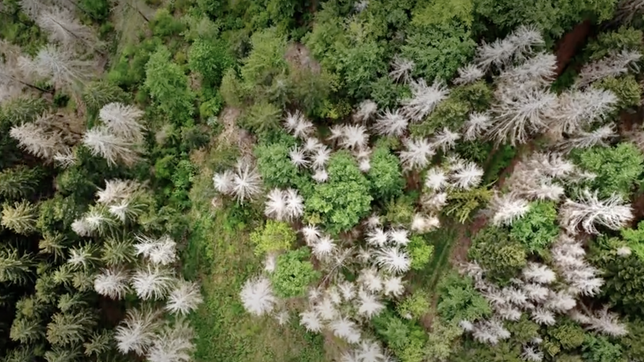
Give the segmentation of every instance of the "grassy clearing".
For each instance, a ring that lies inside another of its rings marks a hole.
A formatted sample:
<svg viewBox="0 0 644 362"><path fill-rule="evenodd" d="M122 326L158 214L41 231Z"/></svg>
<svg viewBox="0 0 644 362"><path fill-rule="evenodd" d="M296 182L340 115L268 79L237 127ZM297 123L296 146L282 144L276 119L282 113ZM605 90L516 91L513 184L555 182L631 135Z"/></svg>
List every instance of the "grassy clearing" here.
<svg viewBox="0 0 644 362"><path fill-rule="evenodd" d="M307 333L297 324L297 320L294 315L289 325L281 326L272 318L254 318L245 312L239 299L238 293L246 279L258 273L261 268L261 262L253 253L247 236L252 226L244 224L232 209L224 209L212 210L211 200L214 195L211 184L212 171L216 165L207 163L215 161L225 162L232 153L215 151L208 156L201 167L202 173L196 177L191 194L193 205L190 215L191 236L183 253L183 270L186 277L201 280L204 302L198 311L192 315L192 323L198 336L195 360L206 362L222 361L231 362L241 361L302 362L326 361L322 336Z"/></svg>
<svg viewBox="0 0 644 362"><path fill-rule="evenodd" d="M458 233L457 229L458 225L443 225L441 228L431 233L429 238L434 246L434 251L431 259L427 266L420 272L414 274L411 280L412 285L418 286L418 287L433 293L442 275L450 270L448 266L452 248L455 245Z"/></svg>

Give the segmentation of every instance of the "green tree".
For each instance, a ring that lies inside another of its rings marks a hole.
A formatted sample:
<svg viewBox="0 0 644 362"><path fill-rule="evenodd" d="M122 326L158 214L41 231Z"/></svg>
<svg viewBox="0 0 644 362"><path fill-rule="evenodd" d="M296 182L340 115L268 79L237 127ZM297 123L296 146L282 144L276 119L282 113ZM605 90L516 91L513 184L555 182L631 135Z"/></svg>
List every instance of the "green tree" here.
<svg viewBox="0 0 644 362"><path fill-rule="evenodd" d="M36 231L36 213L37 211L35 206L28 202L23 200L23 201L12 204L3 204L1 225L17 233L26 235Z"/></svg>
<svg viewBox="0 0 644 362"><path fill-rule="evenodd" d="M6 199L11 199L26 198L34 192L39 183L41 173L39 169L35 168L29 168L23 165L20 165L13 168L3 170L0 173L0 196Z"/></svg>
<svg viewBox="0 0 644 362"><path fill-rule="evenodd" d="M188 78L183 72L180 66L170 60L171 56L170 51L164 46L159 46L156 51L150 57L145 67L146 78L144 84L156 104L163 113L167 114L172 121L178 124L187 123L194 111L194 107L193 103L195 98L194 94L188 89Z"/></svg>
<svg viewBox="0 0 644 362"><path fill-rule="evenodd" d="M429 245L427 241L421 236L413 236L407 246L407 250L411 258L411 269L416 270L423 270L424 268L429 262L433 254L434 249L434 245Z"/></svg>
<svg viewBox="0 0 644 362"><path fill-rule="evenodd" d="M286 298L303 296L306 292L310 284L320 277L320 273L314 269L313 265L308 260L311 254L307 248L302 248L297 250L288 252L278 256L275 270L270 276L271 282L276 294L280 297Z"/></svg>
<svg viewBox="0 0 644 362"><path fill-rule="evenodd" d="M596 336L592 334L586 334L582 349L582 355L585 361L592 362L625 362L627 361L622 355L621 345L612 343L605 336Z"/></svg>
<svg viewBox="0 0 644 362"><path fill-rule="evenodd" d="M515 276L526 264L526 253L524 247L510 236L508 231L494 226L488 226L476 234L472 239L472 246L469 251L469 257L477 261L487 272L489 276L500 281L506 281Z"/></svg>
<svg viewBox="0 0 644 362"><path fill-rule="evenodd" d="M611 77L605 78L595 83L593 87L604 89L611 91L617 96L618 100L614 114L618 114L619 111L630 108L635 109L640 105L642 92L640 85L633 74L627 74L619 77Z"/></svg>
<svg viewBox="0 0 644 362"><path fill-rule="evenodd" d="M315 185L311 196L306 199L306 211L310 219L320 219L329 232L336 234L349 229L358 223L361 218L367 215L371 208L372 197L369 193L370 189L368 180L359 170L354 158L348 152L337 152L330 159L328 165L329 180L325 183Z"/></svg>
<svg viewBox="0 0 644 362"><path fill-rule="evenodd" d="M631 143L620 143L613 147L601 147L597 146L579 151L575 156L578 164L582 169L593 173L597 176L592 180L587 182L586 186L599 190L599 197L604 198L609 197L611 194L616 193L626 198L631 194L634 185L641 179L642 173L644 169L644 156L640 150Z"/></svg>
<svg viewBox="0 0 644 362"><path fill-rule="evenodd" d="M380 146L374 151L371 157L371 167L367 175L371 185L372 194L376 200L386 201L396 197L402 194L405 185L405 181L403 177L399 158L392 154L387 147Z"/></svg>
<svg viewBox="0 0 644 362"><path fill-rule="evenodd" d="M253 104L245 113L240 121L240 125L261 136L265 136L270 132L279 130L280 126L281 109L276 106L264 100L260 100L259 102Z"/></svg>
<svg viewBox="0 0 644 362"><path fill-rule="evenodd" d="M234 65L234 59L229 53L226 43L220 40L198 38L191 46L188 52L188 65L193 72L197 72L201 74L204 84L210 87L218 87L226 70Z"/></svg>
<svg viewBox="0 0 644 362"><path fill-rule="evenodd" d="M296 239L296 235L295 232L287 223L273 220L267 220L264 226L251 233L250 238L251 242L256 245L255 250L255 255L262 255L265 253L275 252L287 250L292 246Z"/></svg>
<svg viewBox="0 0 644 362"><path fill-rule="evenodd" d="M396 309L398 313L402 316L407 319L413 319L417 320L429 312L430 308L430 303L431 299L429 294L421 289L418 289L411 294L407 296L397 305Z"/></svg>
<svg viewBox="0 0 644 362"><path fill-rule="evenodd" d="M251 90L256 86L261 85L270 85L273 77L287 70L287 64L284 56L286 49L286 39L278 33L275 28L270 28L254 33L251 37L251 45L252 49L247 57L242 60L241 74L245 87Z"/></svg>
<svg viewBox="0 0 644 362"><path fill-rule="evenodd" d="M26 284L30 279L32 275L30 268L34 266L34 258L29 254L20 254L18 250L14 248L10 248L5 246L6 247L0 248L0 282L7 282L17 284Z"/></svg>
<svg viewBox="0 0 644 362"><path fill-rule="evenodd" d="M572 351L581 346L584 341L585 336L585 332L580 326L569 319L567 318L558 321L554 326L549 326L546 331L547 336L544 340L544 351L548 354L553 357L561 351Z"/></svg>
<svg viewBox="0 0 644 362"><path fill-rule="evenodd" d="M557 211L553 202L538 201L530 204L530 210L524 216L517 220L511 225L510 236L524 245L528 252L540 252L545 250L557 237L559 233L559 228L557 224Z"/></svg>
<svg viewBox="0 0 644 362"><path fill-rule="evenodd" d="M472 322L480 318L490 315L491 309L487 301L479 292L474 289L473 280L469 277L464 277L454 273L449 273L439 281L438 290L440 295L437 307L437 311L441 318L447 322L455 324L463 320Z"/></svg>
<svg viewBox="0 0 644 362"><path fill-rule="evenodd" d="M282 134L278 141L268 142L262 142L254 147L253 152L257 160L257 166L265 186L271 188L282 188L293 187L297 185L300 178L297 167L291 163L289 156L289 150L297 144L295 138L282 132Z"/></svg>

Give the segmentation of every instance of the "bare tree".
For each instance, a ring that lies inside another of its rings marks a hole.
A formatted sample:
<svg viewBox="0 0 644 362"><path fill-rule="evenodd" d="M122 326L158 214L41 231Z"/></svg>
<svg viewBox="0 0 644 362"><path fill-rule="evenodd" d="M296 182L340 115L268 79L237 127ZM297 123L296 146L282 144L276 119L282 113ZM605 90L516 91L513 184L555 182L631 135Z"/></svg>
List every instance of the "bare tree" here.
<svg viewBox="0 0 644 362"><path fill-rule="evenodd" d="M504 225L510 225L515 221L525 215L530 209L529 204L527 201L517 197L511 193L501 195L497 194L490 200L489 209L493 212L492 223L497 226Z"/></svg>
<svg viewBox="0 0 644 362"><path fill-rule="evenodd" d="M21 48L5 40L0 39L0 101L11 98L20 94L24 87L28 87L43 92L50 92L27 81L27 78L19 66L19 60L21 56Z"/></svg>
<svg viewBox="0 0 644 362"><path fill-rule="evenodd" d="M147 356L148 361L153 362L189 362L193 351L195 347L191 340L194 338L194 331L184 319L177 319L173 326L166 325L155 337L149 349Z"/></svg>
<svg viewBox="0 0 644 362"><path fill-rule="evenodd" d="M480 68L473 64L470 64L465 66L458 69L459 76L453 82L458 85L464 85L473 83L481 79L484 75L484 71L480 69Z"/></svg>
<svg viewBox="0 0 644 362"><path fill-rule="evenodd" d="M119 103L109 103L101 108L99 112L99 117L104 123L108 131L117 136L136 143L139 143L143 141L143 132L146 128L138 122L143 115L145 113L134 106L126 105Z"/></svg>
<svg viewBox="0 0 644 362"><path fill-rule="evenodd" d="M10 136L18 141L20 147L33 155L44 159L48 161L52 161L55 155L62 152L64 152L69 148L64 144L60 132L53 131L47 132L39 123L35 122L33 123L25 123L21 125L12 127L10 131Z"/></svg>
<svg viewBox="0 0 644 362"><path fill-rule="evenodd" d="M593 122L602 120L612 112L617 104L618 100L617 96L611 91L601 89L589 88L583 91L564 92L558 97L556 106L548 116L549 120L549 128L554 128L558 130L569 134L579 132L586 126L592 124Z"/></svg>
<svg viewBox="0 0 644 362"><path fill-rule="evenodd" d="M407 118L400 113L399 110L391 111L387 109L380 117L375 123L374 128L378 134L385 136L394 136L399 137L403 135L407 130L408 122Z"/></svg>
<svg viewBox="0 0 644 362"><path fill-rule="evenodd" d="M240 296L244 307L248 312L257 316L260 316L264 314L269 313L273 310L276 300L271 287L270 282L267 278L261 277L247 280L242 289Z"/></svg>
<svg viewBox="0 0 644 362"><path fill-rule="evenodd" d="M560 214L561 224L571 233L575 234L580 223L584 231L591 234L599 234L595 224L599 224L614 230L618 230L633 218L632 208L618 195L614 195L604 200L600 200L597 195L597 191L591 192L586 189L581 194L578 201L567 199L560 209Z"/></svg>
<svg viewBox="0 0 644 362"><path fill-rule="evenodd" d="M402 114L412 121L420 121L432 112L438 104L448 96L449 91L445 85L439 81L430 86L427 85L424 79L420 79L411 83L410 86L412 93L412 97L401 102L402 106Z"/></svg>
<svg viewBox="0 0 644 362"><path fill-rule="evenodd" d="M639 52L624 50L618 53L614 52L599 60L587 64L580 70L579 77L575 83L575 87L582 88L587 86L596 81L609 77L615 77L626 73L631 69L638 70L637 62L641 59L642 55Z"/></svg>
<svg viewBox="0 0 644 362"><path fill-rule="evenodd" d="M130 141L112 134L105 126L99 126L91 129L86 132L83 138L83 142L90 150L94 155L102 157L107 161L109 165L115 165L120 162L128 166L132 165L139 160L139 155L135 144Z"/></svg>
<svg viewBox="0 0 644 362"><path fill-rule="evenodd" d="M617 137L617 136L614 124L609 124L589 132L581 131L565 140L560 141L554 147L565 152L569 152L573 149L579 149L588 148L596 146L609 147L608 141Z"/></svg>
<svg viewBox="0 0 644 362"><path fill-rule="evenodd" d="M389 75L394 81L406 83L411 80L411 73L413 70L415 65L413 61L402 58L399 56L394 56L391 66L392 70L390 71Z"/></svg>
<svg viewBox="0 0 644 362"><path fill-rule="evenodd" d="M144 355L147 349L154 343L155 337L154 333L160 326L160 314L158 311L142 310L132 308L128 310L126 317L116 329L115 338L117 342L117 346L119 351L126 354L132 351L140 356Z"/></svg>
<svg viewBox="0 0 644 362"><path fill-rule="evenodd" d="M432 144L426 139L405 139L404 144L406 149L400 152L400 156L401 162L406 169L409 170L417 168L425 168L429 163L430 159L435 153Z"/></svg>
<svg viewBox="0 0 644 362"><path fill-rule="evenodd" d="M40 11L34 19L38 26L48 33L51 41L57 42L66 47L83 47L95 49L98 40L91 28L81 24L71 11L57 6L48 6Z"/></svg>
<svg viewBox="0 0 644 362"><path fill-rule="evenodd" d="M524 59L531 54L534 47L545 44L541 35L536 29L531 27L521 26L504 39L497 40L490 44L481 44L477 50L475 61L478 67L487 71L493 65L497 67L502 67L510 64L514 61L519 61Z"/></svg>
<svg viewBox="0 0 644 362"><path fill-rule="evenodd" d="M637 15L644 11L644 0L621 0L618 5L615 15L615 20L625 24L629 24L633 19Z"/></svg>
<svg viewBox="0 0 644 362"><path fill-rule="evenodd" d="M377 113L378 109L378 105L371 100L368 99L363 101L358 105L358 109L356 111L353 115L353 119L358 122L365 124Z"/></svg>
<svg viewBox="0 0 644 362"><path fill-rule="evenodd" d="M73 86L91 79L94 77L94 73L95 65L93 61L78 59L76 55L72 51L63 49L50 44L39 50L38 54L32 59L21 57L18 62L21 69L28 75L32 76L37 79L46 79L52 81L56 89L74 88Z"/></svg>

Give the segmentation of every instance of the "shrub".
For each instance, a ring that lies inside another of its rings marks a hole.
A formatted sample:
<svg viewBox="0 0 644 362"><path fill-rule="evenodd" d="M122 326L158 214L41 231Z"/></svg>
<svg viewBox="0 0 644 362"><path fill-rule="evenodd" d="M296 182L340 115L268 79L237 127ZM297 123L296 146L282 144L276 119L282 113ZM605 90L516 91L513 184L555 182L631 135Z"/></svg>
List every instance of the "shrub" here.
<svg viewBox="0 0 644 362"><path fill-rule="evenodd" d="M267 220L264 226L256 230L250 235L250 239L253 244L255 244L255 255L262 255L265 253L275 252L287 250L292 246L296 239L296 235L292 228L287 223L273 220Z"/></svg>
<svg viewBox="0 0 644 362"><path fill-rule="evenodd" d="M303 296L311 283L320 277L320 273L316 271L310 261L306 260L310 257L310 253L307 248L302 248L297 250L288 252L279 256L277 260L275 271L270 276L271 282L277 296L284 298Z"/></svg>
<svg viewBox="0 0 644 362"><path fill-rule="evenodd" d="M411 258L411 269L416 270L423 270L424 268L429 262L433 254L434 246L427 243L425 239L419 236L413 236L410 241L407 247L408 252Z"/></svg>

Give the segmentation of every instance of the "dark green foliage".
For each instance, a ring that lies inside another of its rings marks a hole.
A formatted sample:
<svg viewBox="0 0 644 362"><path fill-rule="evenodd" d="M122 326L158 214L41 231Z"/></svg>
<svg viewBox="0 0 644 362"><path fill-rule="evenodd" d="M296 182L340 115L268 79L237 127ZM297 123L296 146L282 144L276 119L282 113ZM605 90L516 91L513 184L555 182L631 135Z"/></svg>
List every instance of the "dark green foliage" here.
<svg viewBox="0 0 644 362"><path fill-rule="evenodd" d="M511 226L510 236L524 245L528 252L541 252L548 248L552 242L556 239L559 233L559 228L556 221L557 217L557 211L553 202L541 202L534 202L530 204L530 210L525 215L514 222Z"/></svg>
<svg viewBox="0 0 644 362"><path fill-rule="evenodd" d="M515 276L526 263L526 253L524 247L510 236L508 231L498 227L492 226L487 226L476 234L472 239L472 246L469 251L469 257L477 261L483 268L487 270L489 276L500 281L506 281Z"/></svg>
<svg viewBox="0 0 644 362"><path fill-rule="evenodd" d="M234 59L229 53L227 46L223 41L217 40L198 38L191 46L188 52L188 64L191 70L201 74L204 85L211 87L218 87L226 69L234 66Z"/></svg>
<svg viewBox="0 0 644 362"><path fill-rule="evenodd" d="M395 83L389 75L379 77L379 78L371 84L371 99L378 104L381 109L392 108L397 106L400 99L408 98L411 94L407 86Z"/></svg>
<svg viewBox="0 0 644 362"><path fill-rule="evenodd" d="M441 24L422 25L414 27L401 49L403 56L414 61L416 65L414 72L416 76L424 78L429 81L437 79L446 81L452 78L459 67L465 64L474 54L476 43L471 37L470 27L456 21L448 21Z"/></svg>
<svg viewBox="0 0 644 362"><path fill-rule="evenodd" d="M489 22L501 36L513 30L520 25L530 24L535 26L544 33L546 40L551 44L573 26L588 18L599 22L611 19L617 0L599 0L595 1L575 0L544 0L524 3L520 6L516 6L516 2L509 0L475 0L475 14L480 18L478 26L485 29L485 22Z"/></svg>
<svg viewBox="0 0 644 362"><path fill-rule="evenodd" d="M268 132L277 131L280 127L281 110L276 106L266 101L262 100L252 105L245 113L240 121L240 125L261 136L265 136Z"/></svg>
<svg viewBox="0 0 644 362"><path fill-rule="evenodd" d="M578 165L583 169L597 175L597 177L585 184L592 189L597 189L601 198L609 197L611 194L616 193L626 198L630 195L635 184L641 179L641 175L644 169L644 156L640 150L632 143L620 143L613 147L593 147L579 151L575 156Z"/></svg>
<svg viewBox="0 0 644 362"><path fill-rule="evenodd" d="M635 318L629 322L627 327L628 331L627 335L619 339L619 343L621 344L624 358L630 361L636 362L640 362L644 361L644 346L641 342L644 337L644 324L640 318Z"/></svg>
<svg viewBox="0 0 644 362"><path fill-rule="evenodd" d="M149 60L145 66L145 75L146 73L145 85L160 110L166 114L175 124L182 124L185 122L191 122L190 117L194 111L194 95L188 88L188 79L179 65L170 61L171 54L165 46L159 46L154 54L151 55Z"/></svg>
<svg viewBox="0 0 644 362"><path fill-rule="evenodd" d="M614 31L608 31L599 33L596 38L590 40L584 50L584 54L589 57L590 60L598 60L608 55L612 52L619 52L623 50L642 51L642 39L644 35L642 31L631 27L621 26L620 28Z"/></svg>
<svg viewBox="0 0 644 362"><path fill-rule="evenodd" d="M108 17L110 9L110 5L108 0L79 0L78 7L80 8L93 19L97 21L104 21Z"/></svg>
<svg viewBox="0 0 644 362"><path fill-rule="evenodd" d="M365 41L354 44L350 44L341 47L338 51L338 59L337 70L341 77L344 81L348 94L359 99L368 97L371 92L371 83L377 79L380 72L387 68L384 58L384 50L383 46L375 41Z"/></svg>
<svg viewBox="0 0 644 362"><path fill-rule="evenodd" d="M644 223L640 222L637 229L622 229L622 239L605 237L600 237L592 242L588 259L602 271L602 277L605 281L602 291L612 304L616 305L630 313L642 315L644 302ZM617 254L618 248L628 247L632 252L628 255L621 255Z"/></svg>
<svg viewBox="0 0 644 362"><path fill-rule="evenodd" d="M10 169L5 169L0 172L0 197L11 200L15 200L21 198L29 198L35 191L40 181L42 175L42 171L36 168L30 168L20 165Z"/></svg>
<svg viewBox="0 0 644 362"><path fill-rule="evenodd" d="M307 248L302 248L294 251L290 251L278 256L275 271L270 275L271 283L275 291L277 296L284 298L303 296L306 292L310 284L320 277L320 273L316 271L309 260L310 254Z"/></svg>
<svg viewBox="0 0 644 362"><path fill-rule="evenodd" d="M20 7L17 1L3 1L3 10L0 14L0 38L21 47L23 52L30 55L36 54L41 47L47 42L47 38L46 33L41 30L27 15L20 11Z"/></svg>
<svg viewBox="0 0 644 362"><path fill-rule="evenodd" d="M384 201L398 196L402 194L406 182L402 176L402 171L399 158L392 154L387 147L378 147L373 153L371 157L371 167L367 175L371 185L371 193L376 200Z"/></svg>
<svg viewBox="0 0 644 362"><path fill-rule="evenodd" d="M423 270L432 257L434 249L434 245L429 245L425 239L419 236L413 236L407 246L407 250L411 258L411 269L416 270Z"/></svg>
<svg viewBox="0 0 644 362"><path fill-rule="evenodd" d="M423 348L427 339L426 334L420 326L416 323L405 320L395 315L392 311L388 310L373 318L372 322L378 335L382 338L392 352L403 361L407 362L422 361L423 353Z"/></svg>
<svg viewBox="0 0 644 362"><path fill-rule="evenodd" d="M158 38L154 37L145 40L135 46L134 45L126 46L121 53L119 58L113 60L114 64L107 76L107 80L111 82L127 89L139 86L145 79L145 67L149 59L151 54L155 52L158 46L163 42Z"/></svg>
<svg viewBox="0 0 644 362"><path fill-rule="evenodd" d="M124 103L128 98L127 94L118 86L108 81L94 81L96 82L91 82L85 85L83 89L82 98L89 113L95 116L102 107L113 102L119 102Z"/></svg>
<svg viewBox="0 0 644 362"><path fill-rule="evenodd" d="M289 150L296 145L296 141L291 135L283 134L280 141L270 143L266 142L258 145L254 148L254 153L257 160L257 166L262 177L263 182L266 187L273 188L283 188L295 186L300 178L297 167L290 162L289 154Z"/></svg>
<svg viewBox="0 0 644 362"><path fill-rule="evenodd" d="M517 153L517 149L510 145L500 145L496 151L492 156L490 161L486 166L485 174L484 175L483 184L488 184L492 182L501 177L500 173L508 167L511 163Z"/></svg>
<svg viewBox="0 0 644 362"><path fill-rule="evenodd" d="M2 105L0 116L0 123L4 124L6 122L12 125L17 125L34 121L39 116L43 114L48 108L47 102L42 98L35 98L22 96L14 99L10 99Z"/></svg>
<svg viewBox="0 0 644 362"><path fill-rule="evenodd" d="M458 154L465 159L470 160L478 164L484 164L484 162L493 149L493 143L480 140L475 140L473 141L464 141L458 143L455 149Z"/></svg>
<svg viewBox="0 0 644 362"><path fill-rule="evenodd" d="M512 335L512 340L522 344L529 343L535 338L539 337L540 327L538 324L530 320L529 320L528 316L524 313L518 321L506 323L506 327Z"/></svg>
<svg viewBox="0 0 644 362"><path fill-rule="evenodd" d="M255 244L255 254L260 255L287 250L292 246L296 239L296 235L294 231L287 223L273 220L267 220L265 225L251 234L250 238L251 242Z"/></svg>
<svg viewBox="0 0 644 362"><path fill-rule="evenodd" d="M155 36L164 37L175 35L179 35L183 31L184 27L183 23L177 19L172 16L167 9L161 7L156 13L154 19L152 19L150 23L150 27Z"/></svg>
<svg viewBox="0 0 644 362"><path fill-rule="evenodd" d="M620 110L637 108L640 104L642 91L638 82L632 74L627 74L617 78L613 77L609 77L601 80L594 84L595 87L610 90L617 96L618 101L615 107L616 110Z"/></svg>
<svg viewBox="0 0 644 362"><path fill-rule="evenodd" d="M491 309L487 301L479 292L474 289L473 280L469 277L461 276L455 273L450 273L443 278L439 283L438 290L440 296L437 307L437 311L443 320L452 323L457 323L463 320L472 322L480 318L486 317L490 315Z"/></svg>
<svg viewBox="0 0 644 362"><path fill-rule="evenodd" d="M279 87L285 83L278 76L274 80L274 96L277 100L285 97L279 96L280 88L283 88L287 100L307 114L314 115L320 115L332 92L337 88L338 80L336 76L326 71L317 72L307 69L298 69L296 65L289 70L288 87Z"/></svg>
<svg viewBox="0 0 644 362"><path fill-rule="evenodd" d="M586 334L582 349L582 355L587 362L626 362L627 360L622 357L622 350L620 345L611 343L605 336L597 336L590 334Z"/></svg>
<svg viewBox="0 0 644 362"><path fill-rule="evenodd" d="M314 186L312 194L305 200L305 210L310 220L318 220L324 224L328 231L335 234L348 230L358 223L360 219L368 214L372 198L369 192L370 188L368 181L358 168L355 159L349 154L345 152L338 152L331 157L327 168L329 176L328 182Z"/></svg>
<svg viewBox="0 0 644 362"><path fill-rule="evenodd" d="M520 357L521 353L521 346L507 341L503 341L495 345L491 345L476 343L469 343L464 346L458 356L457 356L451 361L458 362L484 361L497 362L524 362Z"/></svg>

